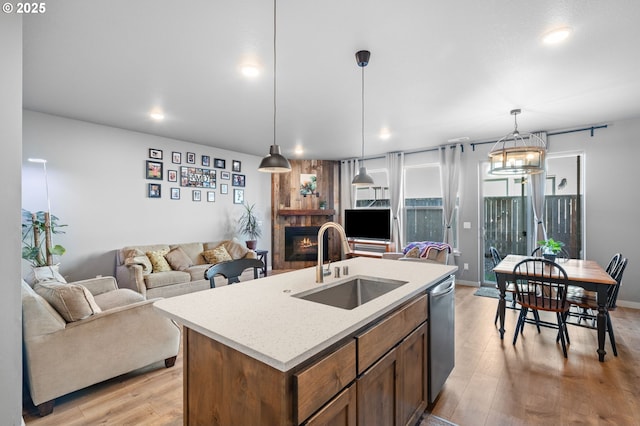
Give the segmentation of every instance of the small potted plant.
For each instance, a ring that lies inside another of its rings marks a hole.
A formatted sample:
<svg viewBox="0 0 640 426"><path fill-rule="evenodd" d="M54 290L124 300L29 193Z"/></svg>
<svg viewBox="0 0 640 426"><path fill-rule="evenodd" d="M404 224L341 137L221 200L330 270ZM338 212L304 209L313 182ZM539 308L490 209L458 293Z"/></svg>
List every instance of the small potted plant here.
<svg viewBox="0 0 640 426"><path fill-rule="evenodd" d="M249 237L246 241L247 249L255 250L257 246L257 240L261 235L262 231L260 222L255 214L255 204L250 205L246 202L243 204L244 212L238 221L238 232Z"/></svg>
<svg viewBox="0 0 640 426"><path fill-rule="evenodd" d="M53 266L53 256L60 256L64 254L66 249L60 245L52 245L52 234L65 233L58 228L68 226L57 223L59 219L55 216L42 211L32 212L22 209L22 258L28 261L34 268L46 266Z"/></svg>
<svg viewBox="0 0 640 426"><path fill-rule="evenodd" d="M557 256L562 250L564 243L559 241L555 241L554 239L550 238L546 240L537 241L541 249L544 258L548 259L555 262Z"/></svg>
<svg viewBox="0 0 640 426"><path fill-rule="evenodd" d="M320 200L319 203L319 209L323 210L326 209L327 205L327 202L324 200Z"/></svg>

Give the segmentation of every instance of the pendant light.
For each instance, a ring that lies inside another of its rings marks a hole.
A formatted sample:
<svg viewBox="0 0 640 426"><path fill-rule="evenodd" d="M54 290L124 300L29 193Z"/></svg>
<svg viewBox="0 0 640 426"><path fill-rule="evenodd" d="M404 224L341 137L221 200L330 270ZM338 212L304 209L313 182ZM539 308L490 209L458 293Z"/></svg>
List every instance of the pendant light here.
<svg viewBox="0 0 640 426"><path fill-rule="evenodd" d="M263 158L259 166L258 170L262 172L274 173L291 172L291 166L289 162L285 157L281 155L280 147L276 142L276 0L274 0L274 11L273 16L274 22L273 26L274 30L273 41L273 73L274 77L273 88L273 144L270 146L269 155Z"/></svg>
<svg viewBox="0 0 640 426"><path fill-rule="evenodd" d="M515 128L513 132L505 136L496 142L489 154L490 166L489 173L495 175L521 175L542 173L544 170L546 146L544 141L539 137L530 133L526 134L522 134L518 131L517 124L517 115L521 113L521 109L515 109L510 112L514 117Z"/></svg>
<svg viewBox="0 0 640 426"><path fill-rule="evenodd" d="M362 147L361 166L357 175L353 178L352 183L353 186L369 186L374 184L373 178L369 175L367 173L366 167L364 167L364 144L365 146L364 126L364 69L368 64L370 56L370 51L362 50L356 53L356 57L357 65L362 68Z"/></svg>

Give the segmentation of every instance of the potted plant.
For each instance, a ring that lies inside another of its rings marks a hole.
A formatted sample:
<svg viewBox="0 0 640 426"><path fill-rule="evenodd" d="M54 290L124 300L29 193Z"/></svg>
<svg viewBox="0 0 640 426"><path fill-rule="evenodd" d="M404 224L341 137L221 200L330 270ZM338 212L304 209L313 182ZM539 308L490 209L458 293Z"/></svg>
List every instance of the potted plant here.
<svg viewBox="0 0 640 426"><path fill-rule="evenodd" d="M238 221L238 229L239 233L247 236L246 244L248 249L254 250L257 246L257 240L261 235L261 225L255 213L255 204L249 205L246 201L243 205L245 210Z"/></svg>
<svg viewBox="0 0 640 426"><path fill-rule="evenodd" d="M319 203L319 209L323 210L326 209L327 205L327 202L324 200L320 200Z"/></svg>
<svg viewBox="0 0 640 426"><path fill-rule="evenodd" d="M55 216L43 211L31 212L22 208L22 258L26 260L34 267L53 266L53 256L60 256L64 254L66 250L62 245L52 245L52 234L56 234L65 233L58 228L68 226L57 223L59 219Z"/></svg>
<svg viewBox="0 0 640 426"><path fill-rule="evenodd" d="M564 243L559 241L555 241L554 239L550 238L549 239L538 241L538 243L541 248L542 253L544 258L555 261L557 256L562 250Z"/></svg>

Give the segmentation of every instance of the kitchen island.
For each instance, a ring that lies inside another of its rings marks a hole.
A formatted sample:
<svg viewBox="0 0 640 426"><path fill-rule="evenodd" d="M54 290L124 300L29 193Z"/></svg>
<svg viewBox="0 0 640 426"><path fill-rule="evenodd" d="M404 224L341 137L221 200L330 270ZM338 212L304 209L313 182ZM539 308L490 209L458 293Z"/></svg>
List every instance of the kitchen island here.
<svg viewBox="0 0 640 426"><path fill-rule="evenodd" d="M185 424L267 424L272 425L311 424L323 414L344 415L344 424L351 424L357 416L365 416L363 401L381 400L374 417L392 416L396 424L415 417L417 408L410 409L407 404L423 408L426 404L427 289L454 273L457 268L453 266L368 258L355 258L331 264L331 271L348 266L348 275L325 277L322 284L315 284L315 268L309 268L157 301L154 306L160 311L184 326L184 402ZM296 297L313 289L324 289L356 277L372 277L376 279L399 280L407 283L353 309L344 309ZM385 392L367 396L363 378L375 382L374 375ZM409 384L395 379L405 373ZM377 377L372 371L392 372ZM416 389L416 395L409 395L408 387ZM418 362L407 362L412 355ZM407 350L399 350L405 341ZM356 398L360 403L356 411Z"/></svg>

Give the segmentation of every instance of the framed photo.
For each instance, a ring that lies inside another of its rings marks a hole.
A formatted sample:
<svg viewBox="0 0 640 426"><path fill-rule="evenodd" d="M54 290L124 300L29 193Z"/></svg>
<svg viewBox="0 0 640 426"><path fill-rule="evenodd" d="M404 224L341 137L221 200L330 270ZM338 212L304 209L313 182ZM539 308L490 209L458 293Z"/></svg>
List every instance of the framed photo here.
<svg viewBox="0 0 640 426"><path fill-rule="evenodd" d="M201 160L202 166L207 167L211 166L210 165L210 156L206 155L202 155L201 158Z"/></svg>
<svg viewBox="0 0 640 426"><path fill-rule="evenodd" d="M171 182L177 182L177 177L178 175L177 170L168 170L168 181Z"/></svg>
<svg viewBox="0 0 640 426"><path fill-rule="evenodd" d="M191 164L195 164L195 160L196 158L195 153L191 152L187 152L186 155L187 155L186 162L186 163Z"/></svg>
<svg viewBox="0 0 640 426"><path fill-rule="evenodd" d="M147 160L146 163L146 179L163 180L163 164L162 162Z"/></svg>
<svg viewBox="0 0 640 426"><path fill-rule="evenodd" d="M228 180L230 179L230 172L225 171L221 171L220 174L221 179Z"/></svg>
<svg viewBox="0 0 640 426"><path fill-rule="evenodd" d="M215 202L215 192L213 191L207 191L207 201L210 202Z"/></svg>
<svg viewBox="0 0 640 426"><path fill-rule="evenodd" d="M176 151L172 152L172 163L177 164L181 164L182 160L182 157L181 152L174 152Z"/></svg>
<svg viewBox="0 0 640 426"><path fill-rule="evenodd" d="M242 189L234 189L234 198L233 203L236 204L243 204L244 202L244 190Z"/></svg>
<svg viewBox="0 0 640 426"><path fill-rule="evenodd" d="M245 185L245 175L239 174L233 174L232 177L232 186L240 187L244 187Z"/></svg>
<svg viewBox="0 0 640 426"><path fill-rule="evenodd" d="M226 160L224 159L215 158L214 161L214 167L223 169L226 168Z"/></svg>
<svg viewBox="0 0 640 426"><path fill-rule="evenodd" d="M238 160L233 160L232 163L232 171L235 172L241 172L241 162Z"/></svg>
<svg viewBox="0 0 640 426"><path fill-rule="evenodd" d="M174 187L172 188L171 189L171 193L170 198L173 200L179 200L180 198L180 188Z"/></svg>
<svg viewBox="0 0 640 426"><path fill-rule="evenodd" d="M201 190L193 190L192 193L192 200L195 201L201 201Z"/></svg>
<svg viewBox="0 0 640 426"><path fill-rule="evenodd" d="M223 194L228 194L228 184L224 184L223 182L220 187L220 193Z"/></svg>
<svg viewBox="0 0 640 426"><path fill-rule="evenodd" d="M162 160L163 158L163 151L158 149L154 149L150 148L149 151L149 158L158 160Z"/></svg>
<svg viewBox="0 0 640 426"><path fill-rule="evenodd" d="M161 185L157 183L149 183L148 186L148 197L151 198L161 198Z"/></svg>

